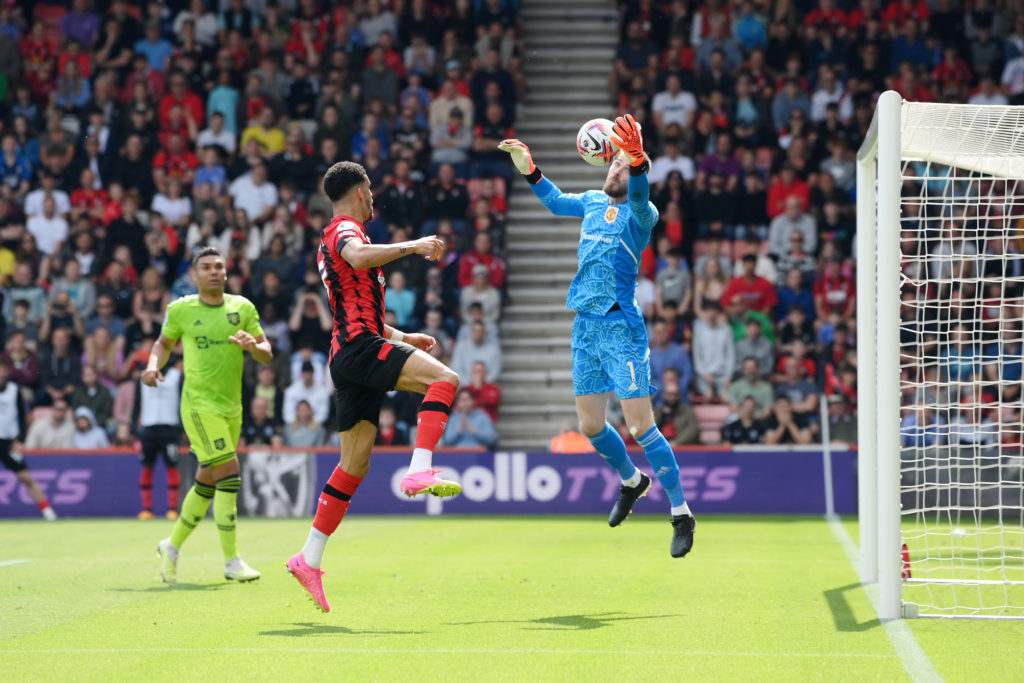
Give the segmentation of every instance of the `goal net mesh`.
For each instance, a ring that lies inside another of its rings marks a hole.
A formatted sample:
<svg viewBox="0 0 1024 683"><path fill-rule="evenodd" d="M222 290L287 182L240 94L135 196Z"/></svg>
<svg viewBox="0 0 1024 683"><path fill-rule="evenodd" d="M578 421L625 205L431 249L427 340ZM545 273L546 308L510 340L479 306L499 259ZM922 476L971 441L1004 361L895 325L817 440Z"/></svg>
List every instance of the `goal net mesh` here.
<svg viewBox="0 0 1024 683"><path fill-rule="evenodd" d="M1024 618L1024 513L1022 373L1024 358L1024 108L905 103L901 108L901 288L900 295L901 483L904 603L915 603L921 616L950 617Z"/></svg>

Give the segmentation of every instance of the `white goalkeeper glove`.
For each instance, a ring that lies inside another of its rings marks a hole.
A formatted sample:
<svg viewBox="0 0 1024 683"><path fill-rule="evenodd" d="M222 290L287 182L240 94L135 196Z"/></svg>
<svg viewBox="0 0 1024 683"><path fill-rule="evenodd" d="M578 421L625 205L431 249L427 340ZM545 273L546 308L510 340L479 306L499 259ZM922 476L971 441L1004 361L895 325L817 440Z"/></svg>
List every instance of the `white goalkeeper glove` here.
<svg viewBox="0 0 1024 683"><path fill-rule="evenodd" d="M529 175L536 171L529 148L523 143L517 139L507 139L498 144L499 149L510 154L511 160L519 172L524 175Z"/></svg>

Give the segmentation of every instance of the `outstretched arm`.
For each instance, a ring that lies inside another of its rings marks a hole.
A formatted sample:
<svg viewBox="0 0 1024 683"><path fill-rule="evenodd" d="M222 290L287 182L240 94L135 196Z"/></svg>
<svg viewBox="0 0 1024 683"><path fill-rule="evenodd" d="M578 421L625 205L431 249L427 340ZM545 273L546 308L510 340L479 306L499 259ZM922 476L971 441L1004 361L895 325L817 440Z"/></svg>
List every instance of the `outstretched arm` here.
<svg viewBox="0 0 1024 683"><path fill-rule="evenodd" d="M366 244L353 240L349 240L342 246L340 254L353 268L360 269L381 266L408 255L415 254L423 255L429 260L439 260L444 251L444 242L435 236L428 236L412 241L390 244Z"/></svg>
<svg viewBox="0 0 1024 683"><path fill-rule="evenodd" d="M583 203L580 195L562 193L551 181L544 177L534 163L528 147L518 139L508 139L499 144L499 149L509 153L513 163L519 171L526 179L542 204L555 215L566 216L583 217L584 213Z"/></svg>
<svg viewBox="0 0 1024 683"><path fill-rule="evenodd" d="M658 219L658 212L650 201L650 193L648 177L650 162L644 151L640 124L635 121L631 114L616 118L611 142L623 152L630 162L628 189L628 201L632 212L639 225L648 233L652 230Z"/></svg>

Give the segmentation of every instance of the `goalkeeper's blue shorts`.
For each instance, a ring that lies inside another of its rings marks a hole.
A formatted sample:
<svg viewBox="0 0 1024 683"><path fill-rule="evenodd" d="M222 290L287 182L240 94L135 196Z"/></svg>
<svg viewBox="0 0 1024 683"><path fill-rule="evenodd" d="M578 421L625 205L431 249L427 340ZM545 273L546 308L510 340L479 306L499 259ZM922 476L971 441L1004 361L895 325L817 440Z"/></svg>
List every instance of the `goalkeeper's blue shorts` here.
<svg viewBox="0 0 1024 683"><path fill-rule="evenodd" d="M646 397L654 393L650 381L650 353L646 329L643 325L631 327L619 310L602 317L596 317L578 313L573 324L572 337L572 362L574 394L578 396L604 393L614 391L618 399Z"/></svg>

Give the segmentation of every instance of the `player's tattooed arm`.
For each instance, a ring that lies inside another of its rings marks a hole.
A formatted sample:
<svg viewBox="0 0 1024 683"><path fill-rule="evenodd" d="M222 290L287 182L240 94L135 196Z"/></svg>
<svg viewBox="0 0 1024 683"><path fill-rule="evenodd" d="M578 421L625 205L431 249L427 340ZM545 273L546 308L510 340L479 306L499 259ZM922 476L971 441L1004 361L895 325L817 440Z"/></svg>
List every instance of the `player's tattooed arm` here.
<svg viewBox="0 0 1024 683"><path fill-rule="evenodd" d="M443 256L445 249L445 241L436 236L428 236L416 240L392 244L366 244L353 240L347 241L339 254L355 269L362 269L381 266L410 254L419 254L425 256L427 260L437 261Z"/></svg>

